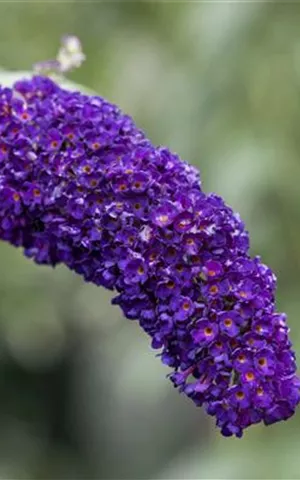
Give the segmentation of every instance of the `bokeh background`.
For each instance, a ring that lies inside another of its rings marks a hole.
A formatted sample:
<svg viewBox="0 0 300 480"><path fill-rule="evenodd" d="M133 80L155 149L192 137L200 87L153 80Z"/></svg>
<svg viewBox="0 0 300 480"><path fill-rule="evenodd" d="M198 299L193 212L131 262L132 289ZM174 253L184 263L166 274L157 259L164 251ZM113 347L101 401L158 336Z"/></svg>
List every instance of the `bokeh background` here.
<svg viewBox="0 0 300 480"><path fill-rule="evenodd" d="M10 70L27 70L34 62L55 56L62 33L74 33L81 38L87 58L86 64L70 77L118 104L134 118L156 144L165 144L201 169L204 190L218 192L243 216L251 235L253 254L260 254L278 275L278 308L288 313L294 345L300 360L300 133L300 3L163 2L22 2L0 3L0 67ZM148 340L135 323L123 319L117 307L110 307L110 294L85 283L64 268L50 269L39 267L22 257L22 252L1 243L0 251L0 478L5 479L273 479L300 479L300 412L287 422L270 427L256 426L249 429L241 440L221 438L212 422L186 398L180 396L164 377L168 372L150 349Z"/></svg>

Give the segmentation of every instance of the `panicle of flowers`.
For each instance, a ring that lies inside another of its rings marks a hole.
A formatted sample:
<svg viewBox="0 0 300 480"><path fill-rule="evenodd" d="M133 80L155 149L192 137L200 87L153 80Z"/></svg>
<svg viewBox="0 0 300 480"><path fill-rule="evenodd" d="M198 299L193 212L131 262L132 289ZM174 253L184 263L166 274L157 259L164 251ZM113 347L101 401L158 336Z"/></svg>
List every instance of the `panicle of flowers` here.
<svg viewBox="0 0 300 480"><path fill-rule="evenodd" d="M291 417L299 401L299 382L285 314L276 313L274 295L276 283L274 273L257 258L250 258L248 235L240 218L219 196L202 192L198 171L166 148L153 146L129 116L123 114L118 107L102 98L64 90L48 78L36 76L29 80L17 82L12 89L0 88L0 238L14 245L23 247L25 255L40 264L56 265L62 262L90 282L118 292L112 303L119 305L128 319L136 319L152 340L152 348L158 349L162 362L172 368L170 377L175 386L214 417L223 435L241 436L246 427L262 421L267 425ZM77 46L66 41L65 48L71 50Z"/></svg>

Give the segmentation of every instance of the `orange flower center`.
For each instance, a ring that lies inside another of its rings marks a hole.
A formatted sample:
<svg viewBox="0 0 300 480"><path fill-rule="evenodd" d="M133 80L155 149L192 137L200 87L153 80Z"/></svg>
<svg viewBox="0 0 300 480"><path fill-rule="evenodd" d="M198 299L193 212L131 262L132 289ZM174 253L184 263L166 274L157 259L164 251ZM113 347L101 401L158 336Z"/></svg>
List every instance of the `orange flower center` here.
<svg viewBox="0 0 300 480"><path fill-rule="evenodd" d="M230 318L226 318L224 321L224 325L227 327L231 327L233 322L232 321Z"/></svg>
<svg viewBox="0 0 300 480"><path fill-rule="evenodd" d="M239 400L243 400L245 396L244 392L240 391L239 390L236 394L236 398Z"/></svg>
<svg viewBox="0 0 300 480"><path fill-rule="evenodd" d="M20 195L19 194L15 192L13 195L14 202L15 201L19 201L20 199Z"/></svg>
<svg viewBox="0 0 300 480"><path fill-rule="evenodd" d="M204 330L204 334L207 336L211 336L213 332L213 329L210 327L206 327Z"/></svg>
<svg viewBox="0 0 300 480"><path fill-rule="evenodd" d="M244 291L240 291L239 293L242 298L247 298L247 293Z"/></svg>
<svg viewBox="0 0 300 480"><path fill-rule="evenodd" d="M262 396L264 393L264 391L262 387L258 387L256 391L256 392L258 396Z"/></svg>
<svg viewBox="0 0 300 480"><path fill-rule="evenodd" d="M214 294L218 293L219 290L217 286L216 285L212 285L214 286L211 286L209 290L210 290L210 293Z"/></svg>
<svg viewBox="0 0 300 480"><path fill-rule="evenodd" d="M258 364L262 367L266 366L267 365L267 361L266 358L262 357L258 360Z"/></svg>
<svg viewBox="0 0 300 480"><path fill-rule="evenodd" d="M158 218L159 222L163 224L168 222L169 218L168 215L162 215L158 216Z"/></svg>

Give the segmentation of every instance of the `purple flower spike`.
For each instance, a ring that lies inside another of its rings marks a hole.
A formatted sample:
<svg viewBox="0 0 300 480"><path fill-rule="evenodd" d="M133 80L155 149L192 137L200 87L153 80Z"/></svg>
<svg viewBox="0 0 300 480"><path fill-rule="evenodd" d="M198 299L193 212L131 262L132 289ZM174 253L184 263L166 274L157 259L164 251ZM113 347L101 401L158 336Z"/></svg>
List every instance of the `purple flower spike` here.
<svg viewBox="0 0 300 480"><path fill-rule="evenodd" d="M56 265L62 262L88 281L117 292L112 304L119 305L127 319L136 319L151 338L151 346L159 351L162 362L172 369L170 378L178 389L216 418L216 424L224 436L242 436L244 429L261 421L268 425L292 416L300 400L300 382L296 374L295 354L292 349L285 315L277 313L275 307L276 276L259 259L249 257L249 237L239 216L217 195L203 193L197 170L165 148L154 146L127 115L103 98L64 90L48 78L36 76L30 80L17 82L12 89L0 88L0 238L16 246L23 246L25 255L40 264ZM59 57L60 70L65 71L78 65L83 59L80 42L74 37L65 37Z"/></svg>

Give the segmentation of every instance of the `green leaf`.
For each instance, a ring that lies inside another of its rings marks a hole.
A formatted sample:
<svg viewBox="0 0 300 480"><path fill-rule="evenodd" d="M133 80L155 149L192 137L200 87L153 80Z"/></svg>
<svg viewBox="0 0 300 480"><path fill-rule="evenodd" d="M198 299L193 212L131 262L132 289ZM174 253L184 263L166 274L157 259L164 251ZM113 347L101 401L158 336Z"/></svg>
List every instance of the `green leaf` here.
<svg viewBox="0 0 300 480"><path fill-rule="evenodd" d="M12 87L15 82L22 79L29 79L33 76L33 72L23 71L6 71L0 69L0 85L8 87ZM92 95L96 94L86 87L79 84L73 82L63 77L52 75L51 78L57 83L63 87L69 90L74 91L78 91Z"/></svg>

